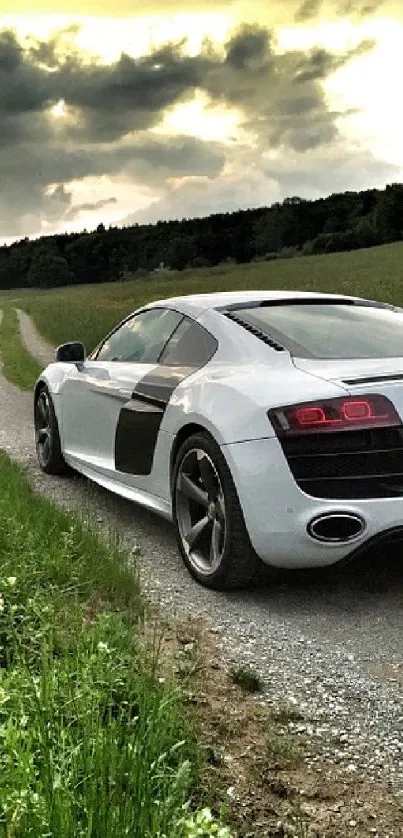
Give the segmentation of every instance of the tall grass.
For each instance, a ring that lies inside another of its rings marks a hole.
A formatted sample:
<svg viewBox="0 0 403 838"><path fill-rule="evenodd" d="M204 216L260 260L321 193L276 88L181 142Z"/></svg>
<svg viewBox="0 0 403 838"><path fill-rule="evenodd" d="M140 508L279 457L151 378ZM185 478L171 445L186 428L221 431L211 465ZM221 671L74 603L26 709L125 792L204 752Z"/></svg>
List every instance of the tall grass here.
<svg viewBox="0 0 403 838"><path fill-rule="evenodd" d="M198 760L196 740L183 712L180 692L174 684L158 677L158 642L143 643L141 630L143 613L137 578L116 543L105 543L79 521L33 493L22 472L0 453L0 750L0 838L46 838L123 838L179 838L216 833L196 830L195 819L185 809L195 788Z"/></svg>
<svg viewBox="0 0 403 838"><path fill-rule="evenodd" d="M178 273L159 274L131 281L57 289L39 292L22 292L17 303L33 316L40 332L53 344L73 339L82 339L90 350L118 321L137 307L151 300L177 295L224 290L253 289L277 289L307 290L352 294L403 304L403 245L399 243L390 245L347 253L285 259L272 262L233 266L223 265L212 269L188 270Z"/></svg>

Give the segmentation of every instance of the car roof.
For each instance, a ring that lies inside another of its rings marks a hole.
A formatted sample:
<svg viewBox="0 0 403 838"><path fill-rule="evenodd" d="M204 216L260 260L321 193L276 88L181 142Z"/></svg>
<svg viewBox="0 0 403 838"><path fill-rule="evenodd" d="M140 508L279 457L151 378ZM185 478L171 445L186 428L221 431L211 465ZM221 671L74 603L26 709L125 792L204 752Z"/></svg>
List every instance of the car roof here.
<svg viewBox="0 0 403 838"><path fill-rule="evenodd" d="M196 317L207 309L217 309L237 305L261 302L288 302L292 300L313 299L332 300L337 299L344 300L356 298L345 295L335 295L312 292L269 290L271 291L241 291L208 293L174 297L156 301L146 307L167 306Z"/></svg>

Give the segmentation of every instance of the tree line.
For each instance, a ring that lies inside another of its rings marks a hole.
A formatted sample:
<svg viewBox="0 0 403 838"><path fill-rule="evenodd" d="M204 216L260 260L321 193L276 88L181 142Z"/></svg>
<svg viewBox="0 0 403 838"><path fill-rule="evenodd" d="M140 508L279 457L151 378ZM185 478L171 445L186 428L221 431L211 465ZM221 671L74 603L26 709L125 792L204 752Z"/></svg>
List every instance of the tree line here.
<svg viewBox="0 0 403 838"><path fill-rule="evenodd" d="M270 207L211 215L205 218L184 219L180 221L160 221L155 224L105 228L101 223L95 231L55 235L33 240L25 239L0 248L0 288L45 287L114 281L141 276L159 269L181 270L191 267L209 267L225 262L243 263L312 254L337 252L370 247L403 239L403 184L394 183L381 190L374 189L358 192L345 192L314 200L291 197Z"/></svg>

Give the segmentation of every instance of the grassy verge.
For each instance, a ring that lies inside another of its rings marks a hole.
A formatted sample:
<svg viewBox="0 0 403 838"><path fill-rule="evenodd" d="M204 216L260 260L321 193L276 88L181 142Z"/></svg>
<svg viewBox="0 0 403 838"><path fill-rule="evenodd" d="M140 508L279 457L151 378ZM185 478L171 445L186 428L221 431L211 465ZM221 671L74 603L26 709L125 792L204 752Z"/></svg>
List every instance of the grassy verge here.
<svg viewBox="0 0 403 838"><path fill-rule="evenodd" d="M9 306L3 304L3 319L0 328L0 356L2 361L4 374L7 379L22 389L28 390L33 388L36 379L39 375L42 369L35 359L30 355L21 339L17 315L15 310Z"/></svg>
<svg viewBox="0 0 403 838"><path fill-rule="evenodd" d="M171 680L158 677L158 651L155 636L145 644L141 642L142 607L137 578L114 543L106 544L79 521L33 493L22 471L0 453L0 738L0 837L77 838L157 838L215 834L209 831L196 832L194 821L184 808L195 789L199 750L183 709L181 693Z"/></svg>

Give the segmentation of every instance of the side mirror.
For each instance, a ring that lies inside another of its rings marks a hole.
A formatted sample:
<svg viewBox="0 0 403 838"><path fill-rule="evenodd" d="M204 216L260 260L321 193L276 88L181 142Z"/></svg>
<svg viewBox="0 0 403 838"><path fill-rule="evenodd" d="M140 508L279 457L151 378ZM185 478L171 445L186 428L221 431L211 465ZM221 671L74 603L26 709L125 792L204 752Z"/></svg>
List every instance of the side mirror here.
<svg viewBox="0 0 403 838"><path fill-rule="evenodd" d="M70 342L58 346L55 352L55 362L77 363L81 363L85 361L86 355L86 350L84 344L80 342Z"/></svg>

